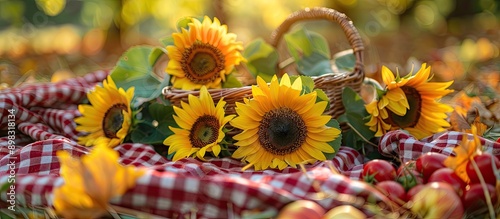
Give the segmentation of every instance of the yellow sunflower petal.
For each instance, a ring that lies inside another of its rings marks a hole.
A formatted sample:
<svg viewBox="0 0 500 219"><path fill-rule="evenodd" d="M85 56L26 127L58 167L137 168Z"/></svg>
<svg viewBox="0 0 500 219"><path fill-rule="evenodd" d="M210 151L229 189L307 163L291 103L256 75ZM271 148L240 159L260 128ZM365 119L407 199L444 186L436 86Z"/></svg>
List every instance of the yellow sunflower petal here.
<svg viewBox="0 0 500 219"><path fill-rule="evenodd" d="M296 79L293 83L291 87L291 88L295 90L300 90L298 91L302 90L302 81L300 77ZM285 74L285 75L289 76L286 74Z"/></svg>
<svg viewBox="0 0 500 219"><path fill-rule="evenodd" d="M321 101L314 104L314 105L307 113L303 113L305 114L303 118L306 122L309 118L313 118L316 117L321 116L324 112L328 103L327 101Z"/></svg>
<svg viewBox="0 0 500 219"><path fill-rule="evenodd" d="M314 139L310 138L306 138L306 143L307 143L312 146L316 149L320 150L321 152L330 153L334 153L335 151L329 144L323 141L318 141Z"/></svg>
<svg viewBox="0 0 500 219"><path fill-rule="evenodd" d="M192 155L191 150L191 149L187 148L189 149L184 148L182 149L178 149L180 150L175 151L175 153L172 159L173 161L177 161L184 158L190 157Z"/></svg>
<svg viewBox="0 0 500 219"><path fill-rule="evenodd" d="M230 124L234 127L242 129L243 128L255 129L256 128L259 126L259 123L249 117L245 116L239 116L230 121Z"/></svg>
<svg viewBox="0 0 500 219"><path fill-rule="evenodd" d="M393 72L385 66L382 66L382 72L381 70L382 75L382 79L385 84L388 85L394 82L395 80L395 78Z"/></svg>
<svg viewBox="0 0 500 219"><path fill-rule="evenodd" d="M289 74L284 74L279 84L280 86L291 87L291 81L289 76L287 75ZM301 78L297 78L298 81Z"/></svg>
<svg viewBox="0 0 500 219"><path fill-rule="evenodd" d="M243 139L241 140L237 140L239 141L233 144L236 146L241 146L239 147L244 146L251 145L257 142L258 142L258 137L252 136L252 137Z"/></svg>
<svg viewBox="0 0 500 219"><path fill-rule="evenodd" d="M258 128L254 128L256 129L247 129L234 136L233 137L234 140L242 140L257 136Z"/></svg>
<svg viewBox="0 0 500 219"><path fill-rule="evenodd" d="M288 166L289 164L284 161L280 159L276 159L276 158L272 160L272 163L274 167L278 167L278 169L282 170Z"/></svg>
<svg viewBox="0 0 500 219"><path fill-rule="evenodd" d="M312 118L309 118L309 119L305 121L308 127L309 126L323 126L331 120L331 116L329 115L323 115Z"/></svg>
<svg viewBox="0 0 500 219"><path fill-rule="evenodd" d="M333 140L339 136L341 132L341 131L335 128L321 128L320 131L316 132L314 131L317 131L312 128L311 129L313 130L308 130L308 137L309 137L315 140L325 142L329 142Z"/></svg>
<svg viewBox="0 0 500 219"><path fill-rule="evenodd" d="M220 154L221 150L221 146L217 144L218 145L216 145L212 147L212 151L216 157L217 156Z"/></svg>
<svg viewBox="0 0 500 219"><path fill-rule="evenodd" d="M233 152L232 157L239 159L240 159L251 154L253 154L259 151L259 147L252 146L250 147L239 147Z"/></svg>
<svg viewBox="0 0 500 219"><path fill-rule="evenodd" d="M83 155L80 159L72 158L66 151L58 151L57 154L61 164L61 176L64 180L64 185L54 188L54 207L56 211L64 217L75 218L80 218L86 215L93 215L93 217L98 217L106 212L108 208L108 204L111 198L118 197L124 194L126 190L134 186L136 179L143 175L144 171L131 167L122 166L118 162L118 153L105 146L95 146L89 155Z"/></svg>
<svg viewBox="0 0 500 219"><path fill-rule="evenodd" d="M323 161L327 159L326 158L324 154L319 150L312 146L307 143L306 143L300 148L303 149L309 155L313 157L317 160Z"/></svg>

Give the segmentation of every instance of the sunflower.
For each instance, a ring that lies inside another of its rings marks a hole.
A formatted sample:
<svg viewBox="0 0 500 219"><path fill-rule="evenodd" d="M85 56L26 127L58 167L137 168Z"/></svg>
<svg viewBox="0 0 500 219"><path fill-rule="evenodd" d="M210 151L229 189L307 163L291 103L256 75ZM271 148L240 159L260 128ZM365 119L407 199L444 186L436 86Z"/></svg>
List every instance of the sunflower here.
<svg viewBox="0 0 500 219"><path fill-rule="evenodd" d="M205 151L213 152L214 156L218 156L221 150L220 142L226 137L223 128L228 122L233 119L235 115L231 115L225 116L224 107L226 103L222 98L215 107L213 100L206 87L204 85L200 91L200 97L198 98L190 94L188 98L189 104L181 101L181 108L174 106L175 115L172 116L180 128L168 127L175 133L165 139L163 143L169 147L168 154L176 153L173 157L174 161L191 156L195 156L204 161Z"/></svg>
<svg viewBox="0 0 500 219"><path fill-rule="evenodd" d="M236 103L236 111L238 116L229 123L233 126L243 131L233 137L238 147L232 155L234 158L241 159L249 163L244 169L254 166L254 170L263 170L269 167L283 169L288 166L296 167L297 164L313 162L326 159L324 153L334 153L334 149L328 143L338 137L341 132L337 129L325 125L331 120L331 116L323 114L327 105L326 101L316 102L317 92L302 94L302 81L298 77L292 84L288 75L286 73L279 83L276 76L273 77L269 87L261 77L257 78L257 86L252 86L252 99L244 99L244 103Z"/></svg>
<svg viewBox="0 0 500 219"><path fill-rule="evenodd" d="M211 19L205 16L203 21L201 22L193 18L187 30L183 28L181 32L172 34L174 45L166 47L170 61L168 63L166 71L173 76L171 80L173 87L188 90L200 89L204 85L208 88L221 88L221 81L226 81L226 75L230 74L234 67L244 60L240 52L243 49L242 42L236 42L236 35L232 33L227 33L227 25L221 25L216 17L212 23Z"/></svg>
<svg viewBox="0 0 500 219"><path fill-rule="evenodd" d="M387 67L383 66L382 71L382 78L386 86L385 90L377 100L370 103L365 106L367 111L371 116L370 121L365 124L373 131L376 132L374 136L380 136L390 130L400 128L407 131L418 139L429 136L435 133L443 131L451 125L446 120L448 112L452 112L453 108L446 104L438 102L444 96L454 91L450 89L446 89L454 82L429 82L431 68L424 63L416 74L410 74L405 77L394 77L394 75Z"/></svg>
<svg viewBox="0 0 500 219"><path fill-rule="evenodd" d="M93 148L90 153L79 158L72 157L68 151L57 151L57 157L60 163L60 175L64 180L64 184L53 189L53 205L57 213L66 218L99 218L105 214L109 207L109 203L110 199L121 196L130 188L134 187L137 179L145 173L144 170L131 166L123 166L118 162L119 156L118 152L104 145L99 145Z"/></svg>
<svg viewBox="0 0 500 219"><path fill-rule="evenodd" d="M114 147L123 142L130 129L132 120L132 111L130 106L134 93L134 87L129 88L126 92L123 88L117 88L116 85L109 75L106 80L103 81L103 87L99 86L96 86L94 91L89 92L87 96L91 104L92 105L84 104L79 105L78 108L82 116L74 120L77 124L76 130L89 133L88 135L79 137L78 140L79 144L87 146L98 145L102 144L110 147Z"/></svg>

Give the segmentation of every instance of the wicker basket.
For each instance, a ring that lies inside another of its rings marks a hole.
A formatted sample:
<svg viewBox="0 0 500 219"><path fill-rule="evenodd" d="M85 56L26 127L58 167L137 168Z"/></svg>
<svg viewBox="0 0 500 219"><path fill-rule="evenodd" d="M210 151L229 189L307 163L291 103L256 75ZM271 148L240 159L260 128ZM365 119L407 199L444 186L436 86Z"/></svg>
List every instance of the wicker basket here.
<svg viewBox="0 0 500 219"><path fill-rule="evenodd" d="M354 68L352 72L327 74L313 78L316 88L322 89L328 97L330 101L330 108L325 112L335 118L336 118L345 112L342 102L342 91L344 87L350 87L359 92L364 78L363 59L362 51L364 50L363 43L357 30L350 19L344 14L329 8L318 7L316 8L308 8L292 13L271 35L271 45L277 48L283 35L296 23L301 21L316 20L326 20L334 22L340 25L346 36L349 43L353 50L356 60ZM235 114L235 102L243 102L243 98L252 98L251 85L238 88L209 89L209 92L216 103L222 96L226 102L226 114ZM188 91L169 87L163 89L163 96L176 106L180 106L181 101L187 102L189 94L199 96L199 91ZM280 52L280 60L282 61L286 58L284 54ZM280 72L285 71L281 67Z"/></svg>

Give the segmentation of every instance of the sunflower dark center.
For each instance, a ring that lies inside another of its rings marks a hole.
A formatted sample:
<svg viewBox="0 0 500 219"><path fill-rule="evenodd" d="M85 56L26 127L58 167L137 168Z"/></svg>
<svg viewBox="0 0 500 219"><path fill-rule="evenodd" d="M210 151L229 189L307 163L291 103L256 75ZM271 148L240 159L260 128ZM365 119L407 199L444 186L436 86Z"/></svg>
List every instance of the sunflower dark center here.
<svg viewBox="0 0 500 219"><path fill-rule="evenodd" d="M123 110L127 111L128 113L128 107L124 104L120 103L114 105L110 107L104 115L104 117L102 123L102 127L104 134L107 138L117 138L117 133L122 127L124 120Z"/></svg>
<svg viewBox="0 0 500 219"><path fill-rule="evenodd" d="M219 121L216 117L209 115L205 115L198 118L193 125L189 137L190 141L193 147L200 148L204 147L208 144L215 142L218 138L219 132Z"/></svg>
<svg viewBox="0 0 500 219"><path fill-rule="evenodd" d="M287 107L280 108L274 109L265 114L259 126L258 134L260 143L266 151L270 152L276 155L283 155L291 153L297 150L305 141L307 134L307 128L304 121L298 113Z"/></svg>
<svg viewBox="0 0 500 219"><path fill-rule="evenodd" d="M188 79L193 82L199 84L204 84L208 82L214 81L216 78L220 77L219 72L223 71L225 66L225 57L219 49L209 44L198 42L185 50L182 55L181 66L183 71Z"/></svg>
<svg viewBox="0 0 500 219"><path fill-rule="evenodd" d="M388 112L389 116L386 122L401 128L414 127L418 123L421 111L422 101L420 94L415 88L407 86L400 87L405 94L410 108L409 108L407 112L404 116L400 116L394 113L389 110Z"/></svg>

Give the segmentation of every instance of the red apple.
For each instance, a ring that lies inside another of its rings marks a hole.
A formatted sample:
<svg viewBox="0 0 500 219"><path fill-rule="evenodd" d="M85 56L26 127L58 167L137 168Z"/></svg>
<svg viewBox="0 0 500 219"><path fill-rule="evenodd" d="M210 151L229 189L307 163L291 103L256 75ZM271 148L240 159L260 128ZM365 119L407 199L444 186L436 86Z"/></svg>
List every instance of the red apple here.
<svg viewBox="0 0 500 219"><path fill-rule="evenodd" d="M413 196L411 200L413 204L411 208L411 211L416 214L423 218L462 218L464 214L464 210L461 199L454 190L454 188L447 184L442 182L432 182L425 185L418 193Z"/></svg>
<svg viewBox="0 0 500 219"><path fill-rule="evenodd" d="M375 187L390 199L400 205L402 205L407 202L406 197L406 192L403 186L399 183L395 181L382 181L375 185Z"/></svg>
<svg viewBox="0 0 500 219"><path fill-rule="evenodd" d="M463 195L462 200L466 211L471 213L484 212L488 212L486 197L484 192L485 188L480 184L472 184L467 191ZM494 186L489 184L485 184L486 188L486 192L490 195L489 196L492 206L496 206L498 198L497 197L497 193Z"/></svg>
<svg viewBox="0 0 500 219"><path fill-rule="evenodd" d="M419 157L417 159L415 163L415 167L418 172L422 174L422 176L424 183L427 183L428 178L432 175L432 173L439 169L446 167L443 162L448 156L439 153L433 152L428 152L424 154L423 154Z"/></svg>
<svg viewBox="0 0 500 219"><path fill-rule="evenodd" d="M480 183L480 179L479 175L481 175L485 182L486 183L495 186L497 181L496 176L500 168L500 160L492 154L488 153L483 153L477 155L473 158L481 174L477 173L472 162L470 160L467 164L466 169L467 174L470 179L470 184L476 184Z"/></svg>
<svg viewBox="0 0 500 219"><path fill-rule="evenodd" d="M447 168L442 168L437 170L429 177L428 182L443 182L448 184L452 186L460 197L463 193L467 185L467 183L462 180L454 171L453 169Z"/></svg>

